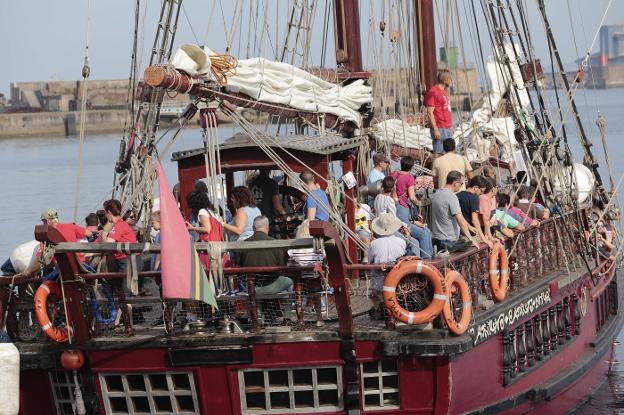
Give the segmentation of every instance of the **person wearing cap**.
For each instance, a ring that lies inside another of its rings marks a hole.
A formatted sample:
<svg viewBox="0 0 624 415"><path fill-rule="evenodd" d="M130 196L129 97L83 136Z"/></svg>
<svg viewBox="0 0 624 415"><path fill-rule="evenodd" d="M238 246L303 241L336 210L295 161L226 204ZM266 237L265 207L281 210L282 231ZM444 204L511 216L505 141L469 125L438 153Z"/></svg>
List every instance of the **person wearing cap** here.
<svg viewBox="0 0 624 415"><path fill-rule="evenodd" d="M57 211L52 208L47 208L42 212L41 217L42 222L51 226L60 232L63 236L66 242L76 242L81 239L89 238L93 235L92 231L86 228L84 228L73 223L59 223L59 216Z"/></svg>
<svg viewBox="0 0 624 415"><path fill-rule="evenodd" d="M398 231L403 231L409 235L409 230L405 229L403 223L394 215L390 213L385 213L380 215L371 222L371 230L377 236L370 244L368 254L369 263L374 264L382 264L394 262L399 258L406 255L407 245L405 239L397 235ZM369 297L374 304L369 313L373 319L383 319L382 289L385 273L380 270L373 270L370 275L370 283L371 293Z"/></svg>
<svg viewBox="0 0 624 415"><path fill-rule="evenodd" d="M382 153L375 153L373 159L374 167L370 171L367 177L366 184L369 185L376 183L382 180L386 177L386 172L390 164L388 157ZM374 196L368 196L368 204L372 207L374 200Z"/></svg>

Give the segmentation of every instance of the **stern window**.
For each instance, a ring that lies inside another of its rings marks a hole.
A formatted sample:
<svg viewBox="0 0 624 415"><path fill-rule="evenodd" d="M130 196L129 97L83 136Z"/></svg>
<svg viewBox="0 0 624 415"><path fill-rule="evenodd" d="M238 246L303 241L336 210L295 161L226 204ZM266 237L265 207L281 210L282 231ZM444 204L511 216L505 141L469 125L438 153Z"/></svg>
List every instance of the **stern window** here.
<svg viewBox="0 0 624 415"><path fill-rule="evenodd" d="M383 360L361 363L360 368L361 380L363 399L363 410L369 410L396 409L400 408L399 389L399 374L396 360Z"/></svg>
<svg viewBox="0 0 624 415"><path fill-rule="evenodd" d="M199 407L192 373L185 372L177 373L146 373L124 374L100 374L99 377L102 396L107 415L128 414L199 414Z"/></svg>
<svg viewBox="0 0 624 415"><path fill-rule="evenodd" d="M342 369L338 366L330 366L326 367L309 367L259 370L253 369L240 370L238 374L242 414L267 414L335 412L343 409L342 384Z"/></svg>

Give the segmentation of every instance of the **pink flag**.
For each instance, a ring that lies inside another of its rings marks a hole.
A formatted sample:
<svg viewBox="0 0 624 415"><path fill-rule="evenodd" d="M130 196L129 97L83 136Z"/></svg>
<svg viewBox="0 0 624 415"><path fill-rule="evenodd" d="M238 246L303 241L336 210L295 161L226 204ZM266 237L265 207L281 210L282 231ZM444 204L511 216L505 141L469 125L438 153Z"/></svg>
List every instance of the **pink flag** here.
<svg viewBox="0 0 624 415"><path fill-rule="evenodd" d="M176 201L172 193L159 160L157 160L156 167L159 182L161 235L161 270L162 292L163 298L184 299L192 299L203 301L216 307L216 301L213 290L199 259Z"/></svg>

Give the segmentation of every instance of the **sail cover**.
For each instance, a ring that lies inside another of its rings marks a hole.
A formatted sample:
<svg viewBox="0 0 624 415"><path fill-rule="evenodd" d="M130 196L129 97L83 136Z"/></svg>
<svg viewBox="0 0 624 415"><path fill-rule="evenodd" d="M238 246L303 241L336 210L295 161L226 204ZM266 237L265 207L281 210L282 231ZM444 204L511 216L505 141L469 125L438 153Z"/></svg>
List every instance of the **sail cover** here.
<svg viewBox="0 0 624 415"><path fill-rule="evenodd" d="M358 110L361 106L372 102L372 88L365 84L363 80L357 80L345 86L338 85L324 80L306 71L286 63L273 61L262 58L237 60L235 73L227 76L227 83L223 86L226 92L245 94L255 100L268 103L287 105L300 111L332 114L344 121L350 121L360 128L362 117ZM177 69L185 72L192 76L212 81L216 81L211 69L210 57L216 54L208 48L185 44L178 49L171 63Z"/></svg>
<svg viewBox="0 0 624 415"><path fill-rule="evenodd" d="M214 291L199 260L198 255L189 236L186 225L168 183L164 172L159 161L157 161L157 172L159 185L161 225L161 269L162 291L163 298L182 299L191 299L201 301L217 307Z"/></svg>
<svg viewBox="0 0 624 415"><path fill-rule="evenodd" d="M409 148L425 149L432 150L432 140L430 130L422 125L412 125L399 119L389 119L384 121L374 124L371 131L374 137L378 140Z"/></svg>

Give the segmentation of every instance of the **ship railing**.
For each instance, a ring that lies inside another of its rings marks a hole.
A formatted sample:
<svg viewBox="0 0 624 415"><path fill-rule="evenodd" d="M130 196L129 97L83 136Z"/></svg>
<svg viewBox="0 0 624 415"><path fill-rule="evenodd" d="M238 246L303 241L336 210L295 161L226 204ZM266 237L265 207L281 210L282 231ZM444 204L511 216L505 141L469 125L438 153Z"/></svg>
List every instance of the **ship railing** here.
<svg viewBox="0 0 624 415"><path fill-rule="evenodd" d="M138 333L148 336L158 337L169 334L267 332L284 332L292 330L313 330L336 331L337 312L332 290L329 286L322 263L309 265L292 265L269 267L234 267L222 269L223 275L216 300L218 307L213 307L199 301L163 299L161 293L161 272L138 272L137 276L141 282L141 295L131 295L125 287L127 274L119 272L107 272L89 273L80 267L70 276L63 274L65 290L73 286L79 291L82 315L87 324L89 338L126 336ZM39 342L45 340L34 313L34 293L41 282L40 278L19 276L0 278L0 304L9 308L8 325L14 341ZM147 264L150 255L160 252L160 246L140 243L119 245L112 243L59 243L54 246L54 255L76 258L77 253L102 255L122 251ZM313 238L304 239L252 242L196 243L198 251L238 252L272 248L285 249L314 247ZM262 282L274 275L290 278L293 283L289 291L271 294L263 293ZM53 304L50 297L48 301L49 314L56 324L63 325L65 321L65 310L59 298Z"/></svg>
<svg viewBox="0 0 624 415"><path fill-rule="evenodd" d="M245 267L223 268L224 284L216 296L217 308L200 301L168 299L162 297L160 281L161 275L157 272L139 273L145 294L141 296L128 296L126 291L122 299L120 290L114 288L113 280L125 280L125 273L113 273L81 275L85 280L99 279L97 285L87 284L84 289L88 292L88 299L85 303L85 312L94 325L90 328L92 337L108 337L126 334L124 317L132 319L132 326L137 332L159 334L167 333L172 335L202 333L285 332L283 331L310 329L323 325L325 320L331 317L333 301L333 296L321 274L316 271L314 266ZM267 294L261 288L262 281L278 274L281 279L288 278L293 282L290 290ZM111 315L114 306L120 314L116 316Z"/></svg>
<svg viewBox="0 0 624 415"><path fill-rule="evenodd" d="M357 325L370 324L357 317L366 314L371 305L368 299L369 289L364 272L376 269L390 269L390 264L378 265L348 264L334 255L325 262L306 266L261 267L253 268L224 268L221 289L217 298L218 309L196 301L162 299L159 272L138 272L145 295L131 296L121 288L125 285L126 273L87 273L77 268L71 273L63 272L65 294L70 297L76 292L76 299L82 305L78 312L85 320L89 338L125 336L133 331L126 330L125 321L132 321L131 327L138 332L156 337L171 334L194 333L230 333L270 331L309 330L344 333L357 329ZM510 256L510 293L517 292L562 269L573 271L587 266L580 254L584 246L580 243L585 215L575 213L542 221L539 227L529 228L507 241L506 246ZM0 278L0 318L4 317L4 309L9 308L8 327L18 341L40 341L44 339L34 314L34 292L42 279L18 276ZM489 249L484 245L446 258L426 260L444 272L448 268L458 270L469 283L475 313L494 305L489 280ZM131 255L150 255L160 252L160 246L144 244L114 244L60 243L55 246L55 256L70 259L80 252L103 254L123 251ZM280 249L321 247L321 239L309 239L250 242L227 242L215 244L197 244L198 250L240 251L274 248ZM258 290L259 282L271 273L287 276L293 280L292 292L267 295ZM48 306L56 324L63 324L65 307L58 302ZM325 241L323 247L329 251L339 246L330 239ZM346 292L348 299L336 295ZM423 292L422 296L425 302L428 294Z"/></svg>
<svg viewBox="0 0 624 415"><path fill-rule="evenodd" d="M554 272L561 269L565 269L572 272L592 264L586 264L583 259L584 244L579 244L583 237L585 211L578 211L542 220L538 227L532 227L520 232L505 241L505 247L509 255L509 266L510 270L509 289L511 293L519 291L549 276ZM471 291L472 302L474 311L484 310L494 304L489 278L489 262L491 250L483 243L479 248L473 248L465 252L454 254L446 258L430 260L439 270L452 269L459 271L467 281Z"/></svg>

